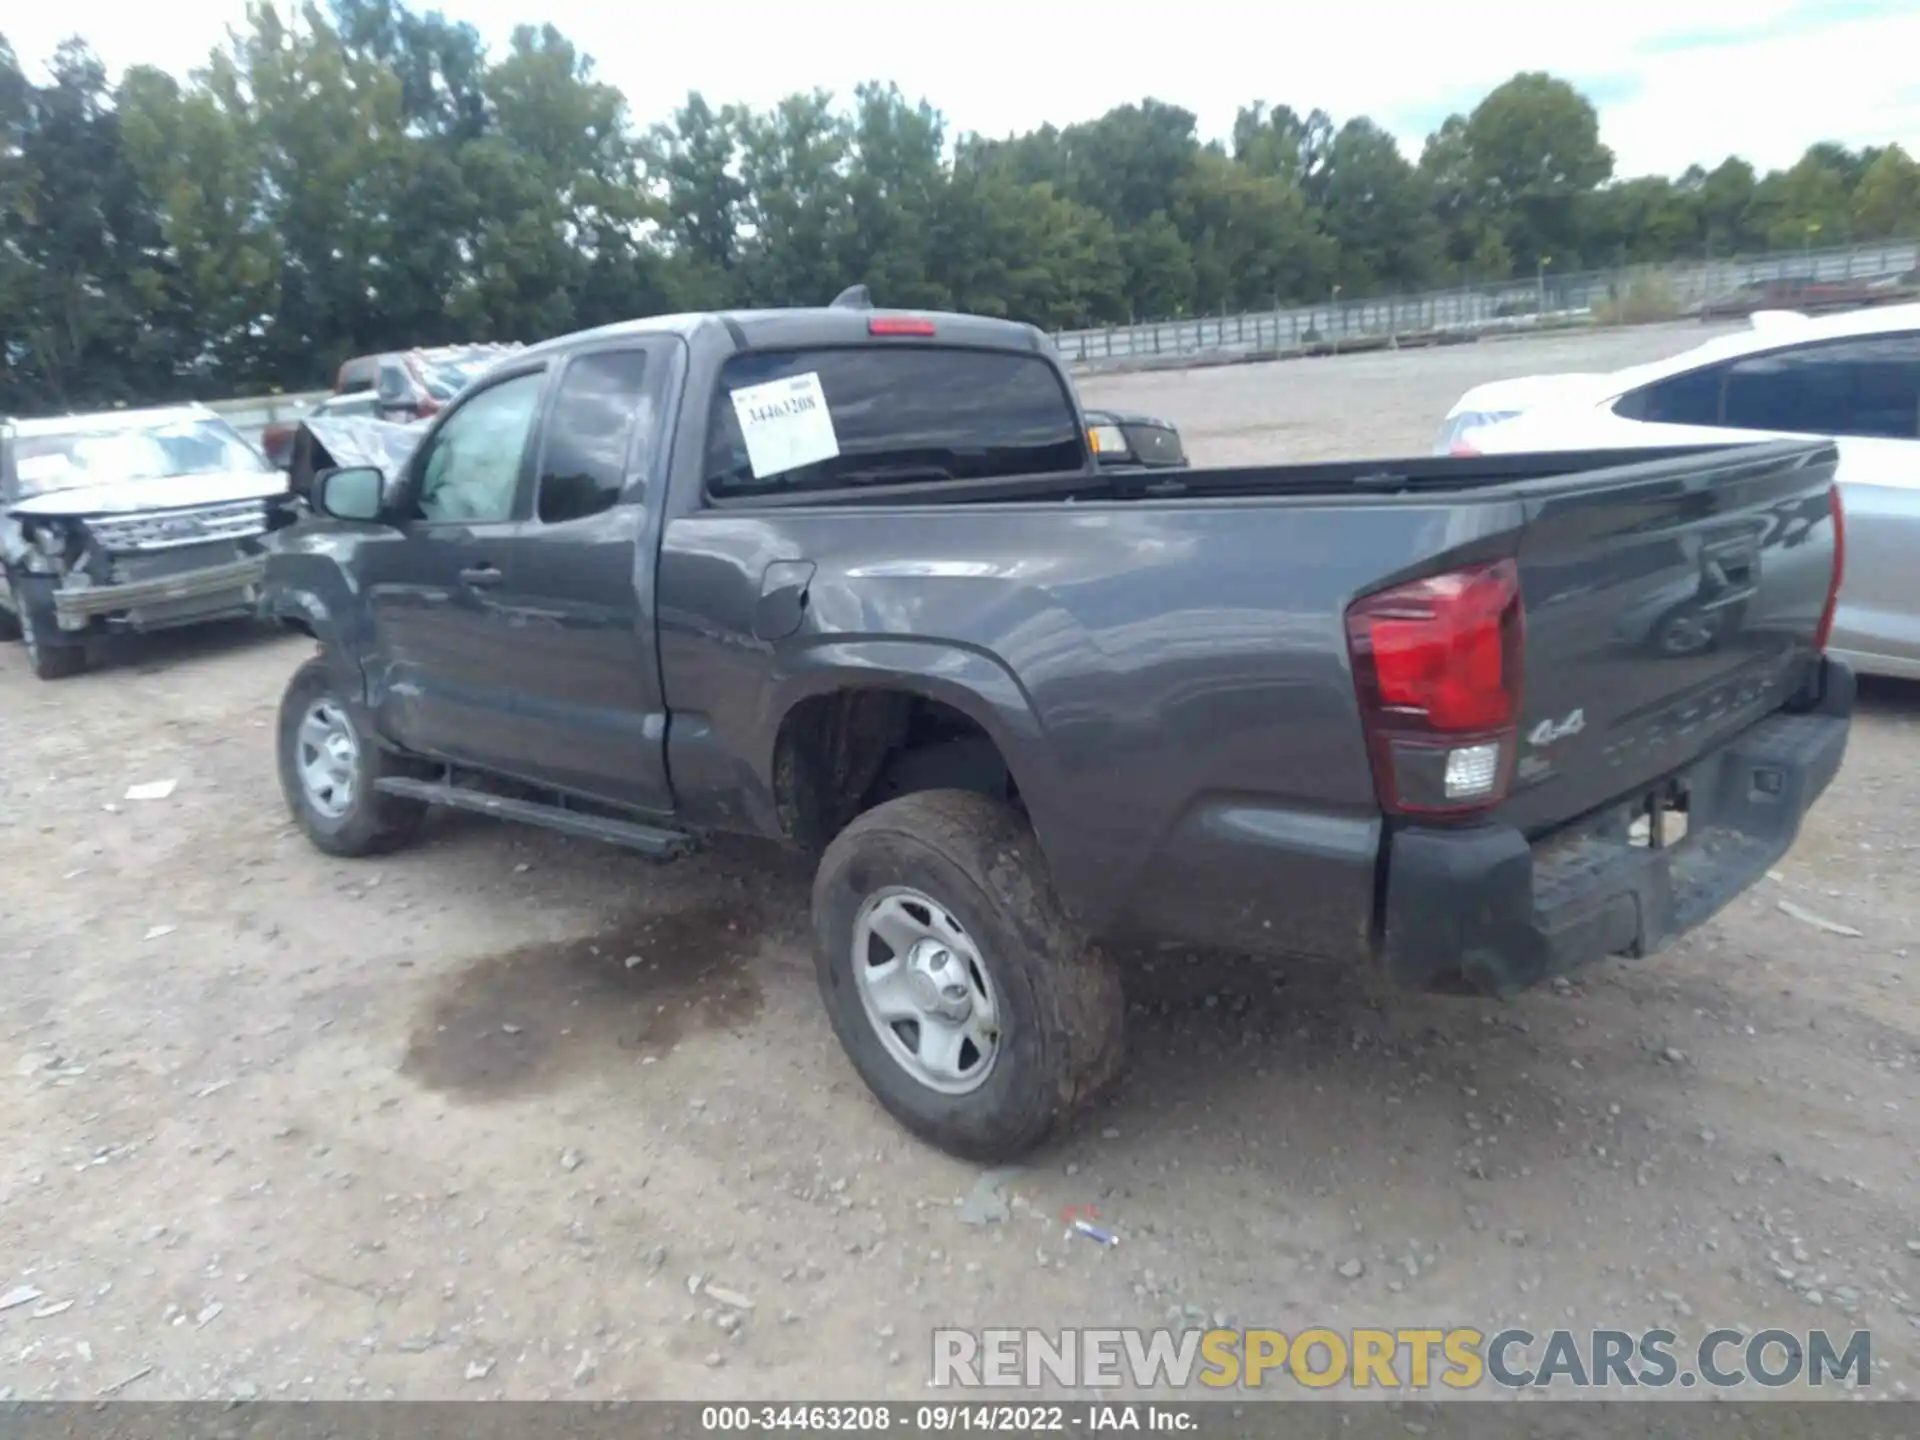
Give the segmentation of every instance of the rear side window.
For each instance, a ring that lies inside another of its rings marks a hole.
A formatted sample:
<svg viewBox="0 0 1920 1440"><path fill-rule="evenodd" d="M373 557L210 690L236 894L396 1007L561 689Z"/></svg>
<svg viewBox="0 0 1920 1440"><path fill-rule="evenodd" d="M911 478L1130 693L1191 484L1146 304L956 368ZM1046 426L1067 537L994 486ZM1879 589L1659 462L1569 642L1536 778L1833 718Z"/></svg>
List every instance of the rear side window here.
<svg viewBox="0 0 1920 1440"><path fill-rule="evenodd" d="M997 478L1083 470L1087 451L1058 372L1042 356L924 346L878 346L737 355L725 365L709 426L705 470L708 490L717 497L765 495L866 485Z"/></svg>
<svg viewBox="0 0 1920 1440"><path fill-rule="evenodd" d="M1812 345L1750 357L1730 365L1725 400L1725 424L1739 428L1825 435L1913 439L1920 433L1920 335L1891 335Z"/></svg>
<svg viewBox="0 0 1920 1440"><path fill-rule="evenodd" d="M561 380L547 428L539 482L537 513L541 522L554 523L584 518L612 507L621 495L635 435L641 429L651 433L653 418L651 399L642 388L647 355L636 349L580 355L569 363Z"/></svg>
<svg viewBox="0 0 1920 1440"><path fill-rule="evenodd" d="M1614 413L1624 418L1652 423L1700 426L1722 425L1720 402L1725 371L1722 365L1713 365L1674 376L1630 392L1614 404Z"/></svg>

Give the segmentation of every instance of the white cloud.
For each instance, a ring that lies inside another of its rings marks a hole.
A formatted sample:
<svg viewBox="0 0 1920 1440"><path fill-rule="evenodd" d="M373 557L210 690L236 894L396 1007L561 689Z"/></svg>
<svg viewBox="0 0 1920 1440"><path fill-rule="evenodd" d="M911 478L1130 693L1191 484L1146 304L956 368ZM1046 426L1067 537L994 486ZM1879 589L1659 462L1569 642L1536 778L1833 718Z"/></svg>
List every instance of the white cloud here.
<svg viewBox="0 0 1920 1440"><path fill-rule="evenodd" d="M1396 130L1412 153L1434 122L1521 68L1567 75L1594 93L1623 174L1670 171L1738 152L1765 168L1792 162L1809 142L1831 137L1854 145L1898 141L1920 154L1920 93L1911 64L1920 51L1920 3L1866 5L1843 0L1617 0L1604 7L1562 7L1505 0L1348 0L1347 5L1264 6L1243 1L975 0L968 6L913 6L905 0L817 0L807 5L756 0L650 8L588 0L439 0L451 17L470 21L495 45L528 16L551 21L597 59L602 74L625 90L640 120L660 119L690 91L763 105L794 89L818 85L843 93L864 78L892 79L944 109L954 128L995 134L1087 118L1146 93L1195 110L1207 135L1226 134L1238 105L1254 99L1330 110L1338 120L1365 112ZM128 7L124 0L70 0L11 19L5 32L25 59L43 58L70 31L88 37L115 71L138 59L184 73L244 14L242 0L176 0L169 6Z"/></svg>

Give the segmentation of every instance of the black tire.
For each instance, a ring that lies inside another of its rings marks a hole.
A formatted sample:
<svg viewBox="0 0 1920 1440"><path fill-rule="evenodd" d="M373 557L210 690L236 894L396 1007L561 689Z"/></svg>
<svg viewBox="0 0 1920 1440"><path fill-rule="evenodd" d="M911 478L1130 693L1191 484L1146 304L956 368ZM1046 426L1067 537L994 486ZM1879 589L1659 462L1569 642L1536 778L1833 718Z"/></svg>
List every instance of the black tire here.
<svg viewBox="0 0 1920 1440"><path fill-rule="evenodd" d="M20 642L23 638L23 633L19 617L10 609L0 607L0 643Z"/></svg>
<svg viewBox="0 0 1920 1440"><path fill-rule="evenodd" d="M376 780L396 771L391 757L377 742L362 707L342 687L325 657L317 656L301 665L289 682L280 707L276 739L277 763L283 794L292 816L314 846L327 854L351 858L385 853L405 845L416 833L428 808L424 803L377 792ZM351 771L350 800L336 816L318 806L302 781L299 768L300 730L311 708L326 701L351 725L357 757Z"/></svg>
<svg viewBox="0 0 1920 1440"><path fill-rule="evenodd" d="M50 681L68 678L84 672L88 668L89 656L84 642L47 637L35 620L36 592L50 593L52 587L46 582L17 579L12 582L13 603L17 606L14 616L20 639L25 643L30 668L39 680Z"/></svg>
<svg viewBox="0 0 1920 1440"><path fill-rule="evenodd" d="M1118 1077L1123 1059L1125 1003L1117 967L1073 926L1053 891L1043 856L1030 828L1009 805L980 793L931 789L888 802L858 817L826 848L815 877L812 905L818 983L833 1027L852 1064L883 1106L908 1130L951 1154L985 1164L1011 1160L1033 1149L1106 1092ZM922 1082L894 1058L866 1013L852 955L856 921L867 898L893 885L911 887L946 908L976 944L999 1006L999 1050L985 1079L969 1094L947 1094Z"/></svg>

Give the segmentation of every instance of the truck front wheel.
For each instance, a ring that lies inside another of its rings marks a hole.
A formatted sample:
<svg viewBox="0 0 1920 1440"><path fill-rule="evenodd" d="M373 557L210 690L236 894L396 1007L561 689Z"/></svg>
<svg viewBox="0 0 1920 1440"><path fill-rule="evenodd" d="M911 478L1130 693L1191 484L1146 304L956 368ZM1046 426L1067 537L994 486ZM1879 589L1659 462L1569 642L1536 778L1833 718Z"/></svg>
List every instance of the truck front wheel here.
<svg viewBox="0 0 1920 1440"><path fill-rule="evenodd" d="M280 708L277 736L278 766L284 797L295 820L316 848L335 856L358 857L391 851L405 844L416 832L427 808L422 802L382 794L375 783L392 768L357 703L345 694L326 658L317 656L304 663L291 678Z"/></svg>
<svg viewBox="0 0 1920 1440"><path fill-rule="evenodd" d="M817 977L833 1028L855 1068L884 1107L911 1132L952 1154L987 1163L1012 1159L1036 1146L1100 1096L1118 1076L1123 1052L1124 1000L1115 964L1079 934L1053 892L1044 859L1030 829L1009 805L982 794L932 789L891 801L859 816L828 846L817 871L812 901Z"/></svg>

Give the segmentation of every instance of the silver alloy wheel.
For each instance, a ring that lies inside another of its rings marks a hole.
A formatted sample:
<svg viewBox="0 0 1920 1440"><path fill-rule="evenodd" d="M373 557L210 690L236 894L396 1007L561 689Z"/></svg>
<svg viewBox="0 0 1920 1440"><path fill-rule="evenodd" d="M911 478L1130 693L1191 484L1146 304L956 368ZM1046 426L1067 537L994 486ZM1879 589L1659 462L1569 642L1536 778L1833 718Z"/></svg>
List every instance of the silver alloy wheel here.
<svg viewBox="0 0 1920 1440"><path fill-rule="evenodd" d="M1713 640L1717 628L1714 616L1683 613L1669 620L1662 630L1660 637L1660 647L1663 653L1675 656L1689 655L1706 648Z"/></svg>
<svg viewBox="0 0 1920 1440"><path fill-rule="evenodd" d="M853 967L865 1014L889 1055L914 1079L940 1093L959 1096L976 1090L990 1075L1001 1047L1000 1016L995 992L974 941L948 910L918 890L894 885L872 894L861 907L853 924Z"/></svg>
<svg viewBox="0 0 1920 1440"><path fill-rule="evenodd" d="M342 819L354 802L360 744L347 713L339 703L327 697L311 703L297 731L294 762L309 804L327 819Z"/></svg>

